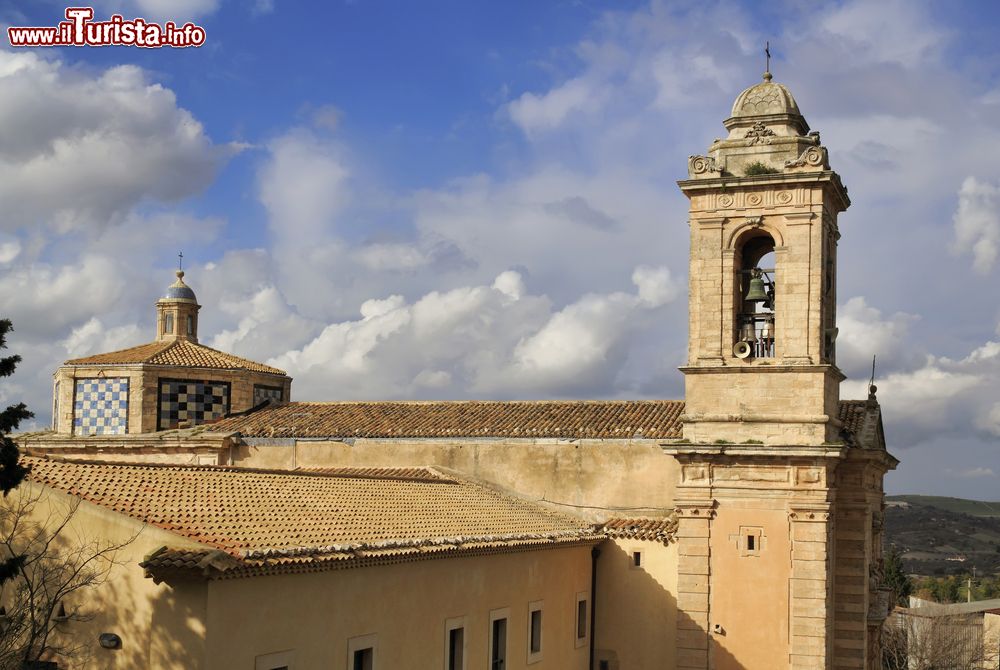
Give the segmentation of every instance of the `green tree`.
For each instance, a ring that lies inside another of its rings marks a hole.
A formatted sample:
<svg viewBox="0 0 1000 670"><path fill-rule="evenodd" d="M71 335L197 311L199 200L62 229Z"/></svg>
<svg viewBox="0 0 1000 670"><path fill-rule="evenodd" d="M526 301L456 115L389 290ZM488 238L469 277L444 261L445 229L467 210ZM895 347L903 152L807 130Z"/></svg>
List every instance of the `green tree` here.
<svg viewBox="0 0 1000 670"><path fill-rule="evenodd" d="M895 546L890 546L884 561L885 585L892 590L895 604L904 607L908 606L908 599L913 591L913 585L909 575L905 572L900 554Z"/></svg>
<svg viewBox="0 0 1000 670"><path fill-rule="evenodd" d="M28 410L23 402L16 405L9 406L0 413L0 489L4 497L23 480L28 471L20 461L20 455L16 444L10 439L9 434L18 428L21 421L31 418L34 414ZM25 560L25 555L13 555L0 562L0 586L11 579L19 570ZM0 357L0 378L11 376L21 359L18 355ZM6 348L6 334L12 330L11 321L7 319L0 319L0 349Z"/></svg>

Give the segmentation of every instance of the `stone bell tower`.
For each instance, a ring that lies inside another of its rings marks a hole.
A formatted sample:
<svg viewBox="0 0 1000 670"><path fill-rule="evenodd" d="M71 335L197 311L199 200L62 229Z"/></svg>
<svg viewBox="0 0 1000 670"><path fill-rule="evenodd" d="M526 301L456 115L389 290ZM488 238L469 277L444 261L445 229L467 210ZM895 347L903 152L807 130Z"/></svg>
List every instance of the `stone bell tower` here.
<svg viewBox="0 0 1000 670"><path fill-rule="evenodd" d="M176 270L176 281L168 287L166 294L156 302L157 316L157 340L188 340L198 343L198 313L201 307L198 303L194 292L183 280L184 274L183 270Z"/></svg>
<svg viewBox="0 0 1000 670"><path fill-rule="evenodd" d="M820 444L840 439L837 418L840 381L844 378L835 365L837 216L851 204L838 175L829 168L827 152L816 132L811 132L789 90L766 74L763 82L744 91L735 101L730 118L724 121L729 137L715 140L707 155L689 158L689 178L678 184L690 200L690 331L688 365L683 368L686 390L685 438L693 442L723 440L738 442L753 440L769 444Z"/></svg>
<svg viewBox="0 0 1000 670"><path fill-rule="evenodd" d="M851 204L817 132L811 132L789 90L765 72L763 80L738 95L725 125L729 136L713 141L706 156L692 156L680 188L690 200L690 325L688 362L684 367L686 394L682 442L663 446L681 464L675 505L678 519L677 667L683 670L877 669L879 630L886 613L881 577L882 478L896 463L886 452L874 386L868 400L840 402L839 387L844 377L836 365L836 286L837 216Z"/></svg>

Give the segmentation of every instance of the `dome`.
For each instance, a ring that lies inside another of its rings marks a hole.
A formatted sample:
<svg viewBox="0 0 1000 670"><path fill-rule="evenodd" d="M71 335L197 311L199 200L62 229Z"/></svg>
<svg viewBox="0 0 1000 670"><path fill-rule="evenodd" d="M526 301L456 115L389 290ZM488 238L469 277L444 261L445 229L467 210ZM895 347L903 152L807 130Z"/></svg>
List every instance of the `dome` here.
<svg viewBox="0 0 1000 670"><path fill-rule="evenodd" d="M771 81L771 74L767 71L764 75L764 81L745 90L735 100L732 110L732 117L746 117L777 114L784 114L802 116L795 100L788 89L783 85Z"/></svg>
<svg viewBox="0 0 1000 670"><path fill-rule="evenodd" d="M197 302L194 291L187 285L183 282L184 273L181 269L176 272L177 280L168 287L162 299L169 300L181 300L193 302Z"/></svg>

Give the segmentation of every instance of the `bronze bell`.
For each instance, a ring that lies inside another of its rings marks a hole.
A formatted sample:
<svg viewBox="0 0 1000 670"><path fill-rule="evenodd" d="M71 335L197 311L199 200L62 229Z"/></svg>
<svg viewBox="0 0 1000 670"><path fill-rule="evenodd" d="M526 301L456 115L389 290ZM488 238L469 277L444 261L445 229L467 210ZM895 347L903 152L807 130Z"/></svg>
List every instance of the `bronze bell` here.
<svg viewBox="0 0 1000 670"><path fill-rule="evenodd" d="M749 289L744 301L759 302L767 301L768 297L765 288L765 283L761 276L761 271L756 268L753 271L753 275L749 283Z"/></svg>

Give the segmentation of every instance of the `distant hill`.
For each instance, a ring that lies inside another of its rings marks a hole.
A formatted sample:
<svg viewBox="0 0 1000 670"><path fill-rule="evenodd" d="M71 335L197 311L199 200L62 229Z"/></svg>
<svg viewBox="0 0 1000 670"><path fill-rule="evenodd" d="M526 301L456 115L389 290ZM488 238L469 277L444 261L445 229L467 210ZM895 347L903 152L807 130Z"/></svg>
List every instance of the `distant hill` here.
<svg viewBox="0 0 1000 670"><path fill-rule="evenodd" d="M903 502L915 505L934 507L948 511L976 516L1000 517L1000 502L989 502L947 497L915 495L897 495L893 496L886 496L886 503Z"/></svg>
<svg viewBox="0 0 1000 670"><path fill-rule="evenodd" d="M909 573L921 575L940 575L970 573L974 566L978 574L985 575L1000 572L1000 502L985 502L955 498L913 495L886 496L886 545L894 545L901 553L905 568Z"/></svg>

